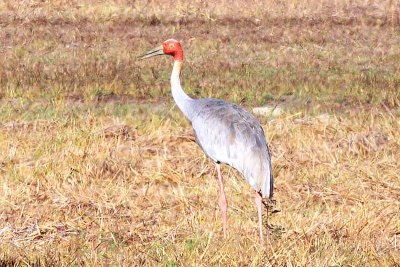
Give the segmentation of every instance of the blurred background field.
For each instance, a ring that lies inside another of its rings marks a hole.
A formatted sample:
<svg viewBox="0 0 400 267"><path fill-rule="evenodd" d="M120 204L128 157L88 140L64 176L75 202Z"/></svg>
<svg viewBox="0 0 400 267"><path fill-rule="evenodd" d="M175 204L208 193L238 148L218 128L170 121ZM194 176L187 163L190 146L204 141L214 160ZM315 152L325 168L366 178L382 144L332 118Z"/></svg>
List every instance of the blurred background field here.
<svg viewBox="0 0 400 267"><path fill-rule="evenodd" d="M57 1L0 1L0 265L44 266L55 265L238 266L400 266L400 254L400 5L399 1L222 1ZM258 116L269 139L276 184L275 197L264 225L272 234L262 247L257 237L257 215L250 188L236 171L223 166L223 174L227 182L229 236L223 239L218 200L218 187L214 167L195 144L190 126L173 102L168 85L172 59L161 57L146 61L137 61L136 56L172 37L183 41L185 62L182 79L185 90L194 97L216 97L240 104L249 110L264 105L281 109L278 115Z"/></svg>

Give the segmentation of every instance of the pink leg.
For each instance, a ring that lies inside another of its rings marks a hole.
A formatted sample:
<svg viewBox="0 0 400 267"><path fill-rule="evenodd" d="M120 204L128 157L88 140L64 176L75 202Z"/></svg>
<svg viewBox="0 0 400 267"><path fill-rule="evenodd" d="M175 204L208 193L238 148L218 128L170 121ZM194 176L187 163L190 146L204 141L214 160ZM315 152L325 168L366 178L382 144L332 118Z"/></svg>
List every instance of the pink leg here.
<svg viewBox="0 0 400 267"><path fill-rule="evenodd" d="M260 193L256 192L255 193L255 204L257 208L258 214L259 233L260 240L262 243L264 239L263 239L262 222L262 197Z"/></svg>
<svg viewBox="0 0 400 267"><path fill-rule="evenodd" d="M220 188L219 205L221 209L223 222L223 228L224 236L226 236L227 226L227 203L226 196L225 194L223 181L220 168L220 164L216 164L216 166L218 177L219 186Z"/></svg>

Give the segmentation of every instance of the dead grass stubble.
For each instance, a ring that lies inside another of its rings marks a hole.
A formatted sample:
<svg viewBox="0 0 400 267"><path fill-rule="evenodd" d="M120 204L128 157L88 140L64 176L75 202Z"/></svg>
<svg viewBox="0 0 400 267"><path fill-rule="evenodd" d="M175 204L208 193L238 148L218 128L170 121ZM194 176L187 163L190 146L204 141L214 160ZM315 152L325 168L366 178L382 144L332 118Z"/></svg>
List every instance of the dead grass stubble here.
<svg viewBox="0 0 400 267"><path fill-rule="evenodd" d="M17 125L3 124L1 131L3 139L2 184L2 251L29 260L93 263L148 264L171 262L184 265L188 261L195 265L202 263L233 264L230 255L235 255L235 263L303 264L330 265L340 263L368 263L374 265L393 265L398 262L399 204L398 164L396 157L399 147L397 136L399 123L378 110L372 110L369 117L358 114L346 118L325 115L318 117L299 117L287 115L275 119L265 127L270 138L276 179L275 212L268 217L268 226L272 235L265 248L260 247L257 240L255 210L251 202L251 190L234 171L224 168L230 205L229 234L227 239L220 238L220 216L217 203L217 185L212 165L197 147L190 132L167 119L158 126L149 124L145 134L109 117L80 117L74 124L57 121L22 123Z"/></svg>

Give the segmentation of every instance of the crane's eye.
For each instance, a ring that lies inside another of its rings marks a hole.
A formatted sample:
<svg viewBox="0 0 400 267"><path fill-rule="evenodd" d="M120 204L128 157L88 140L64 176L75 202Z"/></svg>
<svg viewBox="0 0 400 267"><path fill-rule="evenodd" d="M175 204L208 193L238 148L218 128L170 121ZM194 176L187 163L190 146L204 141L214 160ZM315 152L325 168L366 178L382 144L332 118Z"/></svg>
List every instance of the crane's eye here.
<svg viewBox="0 0 400 267"><path fill-rule="evenodd" d="M175 47L175 45L171 43L170 45L169 43L169 48L172 49L176 48Z"/></svg>

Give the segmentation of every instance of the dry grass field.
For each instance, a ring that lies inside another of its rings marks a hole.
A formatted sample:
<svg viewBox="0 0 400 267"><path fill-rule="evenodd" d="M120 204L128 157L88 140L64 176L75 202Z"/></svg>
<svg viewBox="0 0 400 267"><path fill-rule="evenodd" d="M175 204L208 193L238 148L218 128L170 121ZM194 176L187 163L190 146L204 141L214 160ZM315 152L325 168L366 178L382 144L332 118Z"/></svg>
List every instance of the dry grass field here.
<svg viewBox="0 0 400 267"><path fill-rule="evenodd" d="M367 0L211 1L131 1L127 0L93 1L86 0L18 1L4 0L0 5L0 266L313 266L400 266L400 2ZM218 187L214 165L203 154L196 144L189 124L175 105L170 94L169 81L171 58L163 57L138 62L135 57L171 37L183 40L186 59L182 79L186 92L195 97L217 97L240 104L249 109L265 105L282 108L280 115L258 116L270 141L276 187L274 197L265 210L264 227L270 231L270 237L260 245L257 234L257 213L253 203L253 192L236 171L223 165L228 201L228 236L224 239L218 203Z"/></svg>

